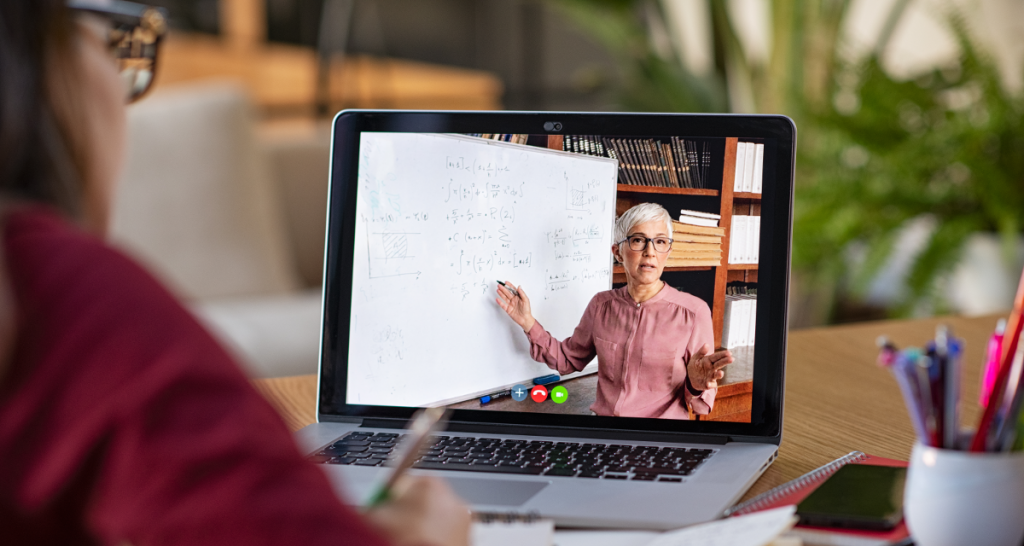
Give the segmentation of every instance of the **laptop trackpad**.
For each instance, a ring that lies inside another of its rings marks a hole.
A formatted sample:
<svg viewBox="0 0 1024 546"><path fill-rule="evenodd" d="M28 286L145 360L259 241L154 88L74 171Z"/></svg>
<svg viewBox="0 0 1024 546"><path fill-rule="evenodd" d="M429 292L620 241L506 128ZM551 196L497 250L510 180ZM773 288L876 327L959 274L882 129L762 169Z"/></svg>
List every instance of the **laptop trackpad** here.
<svg viewBox="0 0 1024 546"><path fill-rule="evenodd" d="M446 478L456 494L469 504L484 505L521 506L549 484L547 482L481 479L466 478Z"/></svg>

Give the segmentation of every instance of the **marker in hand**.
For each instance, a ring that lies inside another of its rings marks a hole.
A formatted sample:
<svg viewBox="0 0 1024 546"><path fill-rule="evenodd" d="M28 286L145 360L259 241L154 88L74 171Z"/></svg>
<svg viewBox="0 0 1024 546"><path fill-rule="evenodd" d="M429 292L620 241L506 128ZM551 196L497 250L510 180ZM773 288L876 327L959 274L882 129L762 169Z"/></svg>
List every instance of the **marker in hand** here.
<svg viewBox="0 0 1024 546"><path fill-rule="evenodd" d="M497 283L504 287L511 292L514 296L518 297L519 296L518 291L513 288L509 287L506 283L498 279Z"/></svg>

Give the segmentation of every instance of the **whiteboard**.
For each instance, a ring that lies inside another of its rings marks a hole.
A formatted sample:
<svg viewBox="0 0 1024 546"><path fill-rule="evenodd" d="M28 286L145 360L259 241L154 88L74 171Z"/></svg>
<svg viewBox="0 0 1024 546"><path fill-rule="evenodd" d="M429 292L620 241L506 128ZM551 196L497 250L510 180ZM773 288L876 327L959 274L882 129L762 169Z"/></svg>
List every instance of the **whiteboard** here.
<svg viewBox="0 0 1024 546"><path fill-rule="evenodd" d="M347 391L348 404L422 407L452 403L485 394L555 372L530 358L528 338L496 303L496 280L508 280L527 291L535 318L559 340L571 335L593 295L611 287L611 256L618 163L614 160L457 135L404 133L362 133L360 142Z"/></svg>

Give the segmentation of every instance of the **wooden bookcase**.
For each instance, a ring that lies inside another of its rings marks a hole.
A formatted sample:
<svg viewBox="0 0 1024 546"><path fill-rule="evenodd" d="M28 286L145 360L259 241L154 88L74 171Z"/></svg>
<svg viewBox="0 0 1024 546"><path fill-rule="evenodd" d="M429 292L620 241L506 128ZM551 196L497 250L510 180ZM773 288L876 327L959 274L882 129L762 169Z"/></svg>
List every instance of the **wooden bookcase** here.
<svg viewBox="0 0 1024 546"><path fill-rule="evenodd" d="M725 316L726 289L729 282L757 283L758 264L728 264L733 214L760 215L761 193L734 192L734 186L738 137L725 138L724 155L711 161L721 161L721 189L694 189L617 184L616 217L635 205L648 201L653 195L663 202L670 195L673 209L693 208L687 205L695 198L718 197L718 212L721 216L719 225L726 230L722 241L722 256L720 265L715 267L666 267L665 272L696 271L714 271L714 288L711 309L716 348L721 346ZM725 378L720 381L714 409L710 415L702 417L703 420L749 422L751 407L753 367L753 347L743 347L735 351L738 360L729 367ZM563 150L563 136L548 136L548 148ZM625 275L620 265L613 268L613 283L625 283Z"/></svg>
<svg viewBox="0 0 1024 546"><path fill-rule="evenodd" d="M721 159L722 163L721 190L659 187L618 184L617 189L616 216L620 215L634 205L645 202L648 195L677 196L672 202L679 205L678 209L687 208L688 197L719 197L720 226L726 230L722 243L722 263L717 267L666 267L665 272L690 271L715 271L714 293L711 307L716 346L720 346L722 341L726 288L729 282L739 281L753 283L757 281L757 264L728 264L732 217L735 212L741 211L747 214L760 215L761 193L733 192L738 137L725 138L724 155ZM563 136L548 136L548 148L563 150ZM613 268L613 283L625 283L625 275L620 265Z"/></svg>

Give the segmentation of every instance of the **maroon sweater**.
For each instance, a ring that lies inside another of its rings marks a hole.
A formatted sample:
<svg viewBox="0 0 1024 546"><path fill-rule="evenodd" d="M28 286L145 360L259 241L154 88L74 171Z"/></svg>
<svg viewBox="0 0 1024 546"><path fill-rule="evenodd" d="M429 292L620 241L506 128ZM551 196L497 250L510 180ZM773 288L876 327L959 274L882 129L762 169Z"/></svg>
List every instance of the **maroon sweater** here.
<svg viewBox="0 0 1024 546"><path fill-rule="evenodd" d="M0 375L0 542L7 544L48 544L71 546L86 544L183 545L348 544L373 545L384 543L353 511L338 502L320 469L303 459L279 416L252 388L236 364L170 293L134 262L50 212L38 209L11 213L2 232L7 271L17 304L17 342L8 369Z"/></svg>

